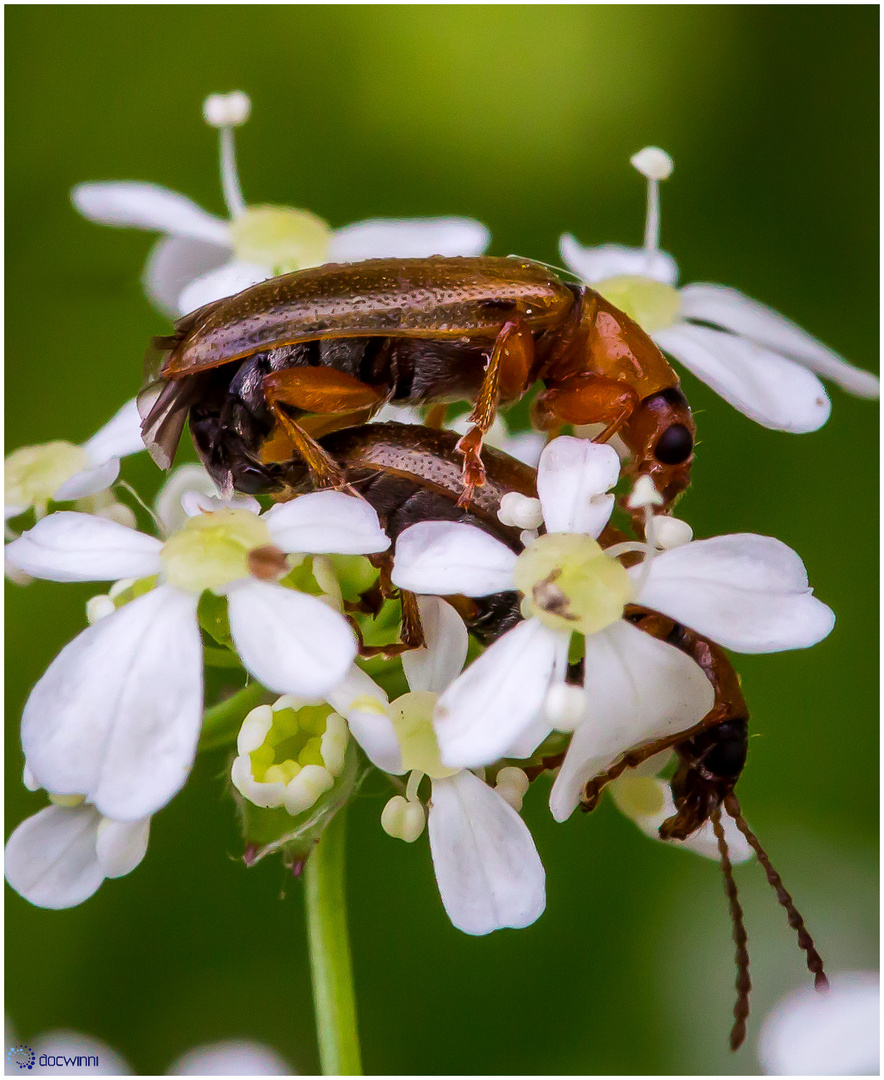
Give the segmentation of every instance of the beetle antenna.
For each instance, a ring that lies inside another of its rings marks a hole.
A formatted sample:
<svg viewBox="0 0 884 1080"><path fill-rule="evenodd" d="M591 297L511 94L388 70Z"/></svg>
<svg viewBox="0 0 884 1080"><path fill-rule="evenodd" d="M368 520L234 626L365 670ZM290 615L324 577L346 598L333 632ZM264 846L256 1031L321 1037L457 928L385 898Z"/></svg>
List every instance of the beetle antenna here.
<svg viewBox="0 0 884 1080"><path fill-rule="evenodd" d="M733 927L733 937L736 947L737 975L735 985L737 992L737 999L733 1010L734 1022L730 1035L730 1049L735 1052L742 1044L746 1035L746 1022L750 1010L749 997L752 985L749 970L748 936L745 927L742 908L738 898L738 893L723 827L721 821L721 812L717 809L711 819L719 850L726 894L728 898Z"/></svg>
<svg viewBox="0 0 884 1080"><path fill-rule="evenodd" d="M784 886L781 877L771 864L769 857L742 816L740 804L735 795L731 792L724 801L725 808L754 851L765 872L768 881L776 893L778 902L786 910L789 924L797 933L799 947L805 952L808 970L814 975L814 985L816 990L826 990L829 986L822 959L800 913L797 909L791 896Z"/></svg>

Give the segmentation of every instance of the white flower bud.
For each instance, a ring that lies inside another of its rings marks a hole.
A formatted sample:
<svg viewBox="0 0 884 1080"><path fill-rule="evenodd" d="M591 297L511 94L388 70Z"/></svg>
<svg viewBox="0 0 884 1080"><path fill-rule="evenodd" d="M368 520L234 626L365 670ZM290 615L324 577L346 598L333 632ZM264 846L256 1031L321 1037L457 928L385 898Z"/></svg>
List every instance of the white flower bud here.
<svg viewBox="0 0 884 1080"><path fill-rule="evenodd" d="M521 810L524 796L529 786L529 779L523 770L517 767L505 767L497 773L495 791L510 805L519 813Z"/></svg>
<svg viewBox="0 0 884 1080"><path fill-rule="evenodd" d="M547 694L544 705L544 712L547 719L557 730L564 731L572 730L583 714L585 709L585 696L582 688L574 685L563 683L557 683L551 687Z"/></svg>
<svg viewBox="0 0 884 1080"><path fill-rule="evenodd" d="M109 595L104 594L91 597L86 604L86 614L89 625L93 625L98 621L103 618L114 613L116 609L114 602Z"/></svg>
<svg viewBox="0 0 884 1080"><path fill-rule="evenodd" d="M543 523L543 516L539 499L528 497L516 492L507 492L501 500L497 518L504 524L530 530L538 528Z"/></svg>
<svg viewBox="0 0 884 1080"><path fill-rule="evenodd" d="M647 530L647 537L649 542L664 550L668 550L690 542L694 536L691 526L679 519L665 515L656 515L650 519Z"/></svg>
<svg viewBox="0 0 884 1080"><path fill-rule="evenodd" d="M643 475L638 478L626 503L630 509L635 509L663 504L664 500L662 496L657 490L651 477L647 475Z"/></svg>
<svg viewBox="0 0 884 1080"><path fill-rule="evenodd" d="M205 99L203 106L203 115L206 122L211 126L217 128L238 126L244 123L249 117L251 104L248 96L239 90L228 94L214 94Z"/></svg>
<svg viewBox="0 0 884 1080"><path fill-rule="evenodd" d="M652 180L665 180L671 175L674 165L672 158L668 153L657 147L650 146L644 148L632 156L630 160L632 165L644 176Z"/></svg>
<svg viewBox="0 0 884 1080"><path fill-rule="evenodd" d="M402 795L392 796L385 806L381 816L381 826L390 837L401 839L407 843L411 843L418 839L425 827L425 813L423 807L420 803L407 801Z"/></svg>

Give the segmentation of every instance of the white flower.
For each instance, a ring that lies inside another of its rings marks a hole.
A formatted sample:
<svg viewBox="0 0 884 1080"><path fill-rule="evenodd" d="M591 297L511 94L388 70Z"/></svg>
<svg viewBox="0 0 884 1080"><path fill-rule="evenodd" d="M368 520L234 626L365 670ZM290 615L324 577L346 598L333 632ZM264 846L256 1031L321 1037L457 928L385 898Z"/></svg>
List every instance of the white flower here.
<svg viewBox="0 0 884 1080"><path fill-rule="evenodd" d="M655 775L665 767L672 754L666 751L625 772L606 786L618 808L638 826L648 837L660 841L659 828L664 821L677 813L670 783ZM689 850L716 861L721 860L718 845L710 819L684 840L667 840L662 842ZM722 813L721 820L731 864L742 863L752 858L754 853L748 842L729 815Z"/></svg>
<svg viewBox="0 0 884 1080"><path fill-rule="evenodd" d="M261 705L246 715L237 740L238 755L232 765L231 776L233 784L246 799L260 807L284 807L292 815L300 814L310 808L326 791L330 790L343 768L348 740L346 721L320 699L307 699L285 694L272 705Z"/></svg>
<svg viewBox="0 0 884 1080"><path fill-rule="evenodd" d="M731 288L713 284L692 284L677 289L678 268L672 257L659 249L659 214L656 180L665 174L651 172L638 154L632 163L649 178L648 214L644 248L609 244L593 248L582 247L570 233L561 237L560 252L567 267L632 318L666 351L748 417L769 428L794 432L816 431L827 419L831 408L828 396L817 375L827 378L856 396L878 398L878 377L855 367L781 314Z"/></svg>
<svg viewBox="0 0 884 1080"><path fill-rule="evenodd" d="M214 95L206 101L204 113L207 123L220 129L222 185L229 215L228 221L209 214L186 197L156 184L133 182L82 183L72 190L72 201L79 212L91 220L108 225L158 231L165 235L151 251L144 275L145 291L159 309L173 318L276 275L329 262L349 262L372 258L477 255L484 251L490 239L487 229L477 221L456 217L425 219L370 219L335 230L310 211L281 206L247 206L241 193L234 152L233 128L247 119L246 96L239 93L226 96Z"/></svg>
<svg viewBox="0 0 884 1080"><path fill-rule="evenodd" d="M419 593L485 595L518 588L526 618L492 644L440 698L435 720L443 761L450 766L480 766L506 756L528 757L556 723L543 710L550 686L563 680L571 632L585 635L585 709L552 792L551 809L559 821L575 809L584 783L632 746L692 727L712 706L714 693L698 665L676 649L645 634L621 618L626 604L635 603L660 612L735 651L756 653L806 647L828 635L835 619L830 609L812 596L802 562L790 548L773 538L742 534L686 543L625 570L612 556L644 547L630 542L604 551L596 542L611 514L615 497L605 493L616 482L620 464L612 448L562 436L545 448L538 468L538 491L547 533L529 544L520 556L490 534L464 523L424 522L404 530L397 541L392 579L399 587Z"/></svg>
<svg viewBox="0 0 884 1080"><path fill-rule="evenodd" d="M832 976L828 990L819 992L805 986L790 993L778 1003L764 1021L759 1038L759 1056L763 1072L770 1075L880 1075L880 981L877 973L855 971Z"/></svg>
<svg viewBox="0 0 884 1080"><path fill-rule="evenodd" d="M195 463L186 463L172 470L157 495L154 504L154 513L162 535L168 536L184 526L187 520L200 512L227 507L248 509L258 513L261 505L251 496L235 494L225 499L217 485L203 465Z"/></svg>
<svg viewBox="0 0 884 1080"><path fill-rule="evenodd" d="M243 508L223 508L193 517L165 542L105 520L69 512L53 513L7 547L9 562L33 576L58 581L79 581L157 578L156 586L89 627L63 649L34 688L25 707L21 734L28 763L41 786L61 794L82 794L106 816L128 821L145 817L165 804L183 785L194 757L202 713L202 647L196 609L205 590L226 596L231 636L245 668L262 684L279 693L322 694L345 675L356 654L356 639L344 617L324 600L277 584L291 566L284 552L360 554L383 551L389 543L372 508L363 501L336 491L308 494L259 514Z"/></svg>
<svg viewBox="0 0 884 1080"><path fill-rule="evenodd" d="M545 908L545 874L529 830L509 800L511 783L494 790L470 770L446 767L440 759L432 721L433 709L439 695L460 672L467 652L468 634L461 620L447 602L425 596L419 603L427 647L404 654L403 663L410 692L390 703L382 689L356 668L350 680L329 693L328 698L347 719L352 733L376 766L389 773L410 773L405 799L398 795L388 803L381 821L388 833L411 842L421 834L425 815L416 791L424 775L432 782L428 819L430 848L443 906L455 927L469 934L482 935L503 927L524 927L534 922Z"/></svg>
<svg viewBox="0 0 884 1080"><path fill-rule="evenodd" d="M95 807L84 801L66 798L28 818L15 829L7 843L5 857L6 878L12 888L34 905L52 909L60 909L78 905L94 894L105 879L119 877L129 873L142 861L147 848L150 817L132 821L115 821L103 816Z"/></svg>
<svg viewBox="0 0 884 1080"><path fill-rule="evenodd" d="M85 443L78 446L62 440L19 448L5 459L5 519L12 518L33 507L38 517L45 514L48 502L81 499L102 492L113 484L119 474L120 458L145 449L141 434L141 420L134 399L125 405L94 435Z"/></svg>

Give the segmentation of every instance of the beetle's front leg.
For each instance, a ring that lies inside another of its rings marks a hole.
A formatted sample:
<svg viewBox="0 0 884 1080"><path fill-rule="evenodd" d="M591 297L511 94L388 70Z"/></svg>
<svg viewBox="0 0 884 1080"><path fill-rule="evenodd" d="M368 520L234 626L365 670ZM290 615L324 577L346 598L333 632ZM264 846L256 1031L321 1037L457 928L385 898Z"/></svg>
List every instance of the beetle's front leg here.
<svg viewBox="0 0 884 1080"><path fill-rule="evenodd" d="M574 425L603 423L608 426L592 441L605 442L613 436L633 413L640 400L638 393L625 382L594 374L582 373L568 376L552 385L536 398L532 406L532 423L541 430L548 430L563 422Z"/></svg>
<svg viewBox="0 0 884 1080"><path fill-rule="evenodd" d="M464 491L457 505L467 507L475 487L485 484L485 471L481 458L482 441L494 422L499 398L517 398L527 388L534 360L534 340L529 325L516 319L504 324L496 338L474 408L468 420L474 426L459 440L456 449L464 455L463 474Z"/></svg>

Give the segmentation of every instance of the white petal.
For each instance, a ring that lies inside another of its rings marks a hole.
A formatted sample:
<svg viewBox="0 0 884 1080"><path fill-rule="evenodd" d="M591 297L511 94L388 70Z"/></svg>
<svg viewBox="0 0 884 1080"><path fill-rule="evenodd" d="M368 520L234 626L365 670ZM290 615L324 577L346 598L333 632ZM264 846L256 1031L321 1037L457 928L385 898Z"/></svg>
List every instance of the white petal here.
<svg viewBox="0 0 884 1080"><path fill-rule="evenodd" d="M833 975L829 991L817 992L809 986L803 986L781 999L764 1021L759 1040L759 1056L764 1073L771 1075L880 1075L880 979L878 973L857 971Z"/></svg>
<svg viewBox="0 0 884 1080"><path fill-rule="evenodd" d="M680 323L671 328L654 332L651 336L660 347L674 356L695 375L751 419L768 428L800 433L818 430L829 417L831 405L824 387L816 377L800 364L731 334L686 323Z"/></svg>
<svg viewBox="0 0 884 1080"><path fill-rule="evenodd" d="M271 583L245 579L232 585L228 594L231 633L243 663L259 682L275 692L321 696L345 676L355 657L357 649L355 635L343 616L315 597Z"/></svg>
<svg viewBox="0 0 884 1080"><path fill-rule="evenodd" d="M561 652L567 648L568 634L545 627L536 619L528 619L505 633L471 664L438 700L434 720L442 761L449 767L484 766L500 758L539 716Z"/></svg>
<svg viewBox="0 0 884 1080"><path fill-rule="evenodd" d="M184 236L226 246L228 245L228 224L209 214L187 197L156 184L137 182L112 182L85 183L77 186L71 192L72 201L77 210L88 219L107 225L155 230L177 236Z"/></svg>
<svg viewBox="0 0 884 1080"><path fill-rule="evenodd" d="M647 566L647 578L640 587L636 602L669 616L727 647L739 652L760 653L808 647L828 636L834 624L834 613L811 593L802 559L790 548L776 539L753 534L734 534L693 542L655 555ZM645 569L641 565L628 570L634 581L641 581Z"/></svg>
<svg viewBox="0 0 884 1080"><path fill-rule="evenodd" d="M649 253L642 247L629 247L612 243L595 247L584 247L570 234L564 234L560 240L560 252L566 266L585 282L591 285L609 278L623 276L638 276L650 278L671 286L676 284L678 277L678 267L671 255L658 250Z"/></svg>
<svg viewBox="0 0 884 1080"><path fill-rule="evenodd" d="M424 594L464 594L468 596L483 596L514 588L513 571L517 556L504 544L479 528L461 523L436 521L420 523L403 530L396 543L392 580L398 587Z"/></svg>
<svg viewBox="0 0 884 1080"><path fill-rule="evenodd" d="M325 490L306 494L271 508L263 517L269 527L273 542L286 552L313 553L365 554L385 551L391 542L380 526L378 515L372 506L364 500L338 491Z"/></svg>
<svg viewBox="0 0 884 1080"><path fill-rule="evenodd" d="M537 467L541 454L547 443L546 436L536 432L523 432L509 435L503 439L489 444L497 447L511 456L533 468Z"/></svg>
<svg viewBox="0 0 884 1080"><path fill-rule="evenodd" d="M585 784L630 748L692 727L714 706L714 691L700 667L679 650L646 634L622 620L603 631L586 638L585 662L586 716L576 729L550 797L550 810L557 821L566 820L578 804Z"/></svg>
<svg viewBox="0 0 884 1080"><path fill-rule="evenodd" d="M21 895L31 903L44 908L59 909L77 905L95 893L105 878L96 855L96 835L101 815L91 806L84 804L76 807L49 806L24 821L12 834L6 846L5 869L7 881Z"/></svg>
<svg viewBox="0 0 884 1080"><path fill-rule="evenodd" d="M441 693L460 674L468 652L469 636L463 621L451 605L438 597L423 596L418 598L418 605L426 646L404 653L402 657L403 669L411 691L426 691Z"/></svg>
<svg viewBox="0 0 884 1080"><path fill-rule="evenodd" d="M160 572L161 541L105 518L69 511L59 511L48 516L6 547L6 556L15 567L35 577L64 582L114 580L126 577L138 578Z"/></svg>
<svg viewBox="0 0 884 1080"><path fill-rule="evenodd" d="M83 498L96 494L109 488L116 480L120 470L120 462L118 458L112 458L107 461L77 473L60 486L53 495L53 500L61 502Z"/></svg>
<svg viewBox="0 0 884 1080"><path fill-rule="evenodd" d="M878 377L852 365L800 327L771 308L731 288L713 284L692 284L681 290L682 312L684 317L712 323L799 362L822 377L830 379L847 391L861 397L878 398L880 389Z"/></svg>
<svg viewBox="0 0 884 1080"><path fill-rule="evenodd" d="M467 934L480 935L505 927L522 928L536 921L545 908L545 873L529 830L517 812L498 794L471 772L464 771L450 778L434 781L429 814L429 837L435 872L443 904L454 926Z"/></svg>
<svg viewBox="0 0 884 1080"><path fill-rule="evenodd" d="M271 1048L260 1043L243 1040L229 1040L194 1047L179 1058L169 1067L168 1075L242 1075L246 1076L267 1075L291 1076L296 1074L289 1064Z"/></svg>
<svg viewBox="0 0 884 1080"><path fill-rule="evenodd" d="M37 1060L33 1073L43 1075L99 1075L118 1076L131 1074L131 1069L125 1059L105 1042L92 1036L69 1030L58 1030L45 1033L33 1041L31 1045ZM39 1063L43 1057L50 1058L97 1058L99 1064L64 1065L46 1063L42 1068Z"/></svg>
<svg viewBox="0 0 884 1080"><path fill-rule="evenodd" d="M664 799L664 808L654 815L643 815L634 817L635 824L650 838L688 850L715 861L721 861L718 844L711 821L707 821L703 826L684 840L672 840L662 841L659 835L659 826L668 818L677 813L668 781L657 781ZM748 861L754 856L753 850L730 816L722 811L721 819L728 849L729 860L734 865Z"/></svg>
<svg viewBox="0 0 884 1080"><path fill-rule="evenodd" d="M335 231L331 240L330 261L348 262L374 258L420 258L434 255L453 256L473 256L481 254L490 243L490 234L484 225L474 220L456 217L444 217L432 219L372 219L355 223Z"/></svg>
<svg viewBox="0 0 884 1080"><path fill-rule="evenodd" d="M87 629L64 648L35 687L26 703L22 724L22 740L28 764L43 787L58 794L83 794L106 816L119 821L138 821L166 804L185 782L194 756L202 715L202 647L195 613L196 598L162 586L129 603Z"/></svg>
<svg viewBox="0 0 884 1080"><path fill-rule="evenodd" d="M149 298L162 313L174 319L180 316L179 298L187 286L204 275L219 268L231 259L233 251L227 244L221 245L181 236L168 236L159 240L151 250L142 277L143 286Z"/></svg>
<svg viewBox="0 0 884 1080"><path fill-rule="evenodd" d="M96 848L99 862L104 873L109 878L116 878L130 873L144 858L148 844L150 824L150 816L139 821L121 822L105 818L99 824Z"/></svg>
<svg viewBox="0 0 884 1080"><path fill-rule="evenodd" d="M602 532L613 511L614 497L605 493L617 483L620 469L620 458L610 446L568 436L561 436L551 441L541 455L538 469L537 484L547 532L562 532L585 533L595 538Z"/></svg>
<svg viewBox="0 0 884 1080"><path fill-rule="evenodd" d="M184 288L178 299L178 310L182 316L215 301L238 293L273 276L271 270L265 266L232 260L217 268L201 275Z"/></svg>
<svg viewBox="0 0 884 1080"><path fill-rule="evenodd" d="M141 433L141 419L136 399L134 397L121 407L116 414L83 445L92 463L97 464L144 450L145 447Z"/></svg>
<svg viewBox="0 0 884 1080"><path fill-rule="evenodd" d="M326 694L326 698L338 714L346 718L353 736L373 763L382 770L389 773L398 774L402 772L401 750L396 732L389 715L387 694L366 673L354 665L342 681Z"/></svg>

